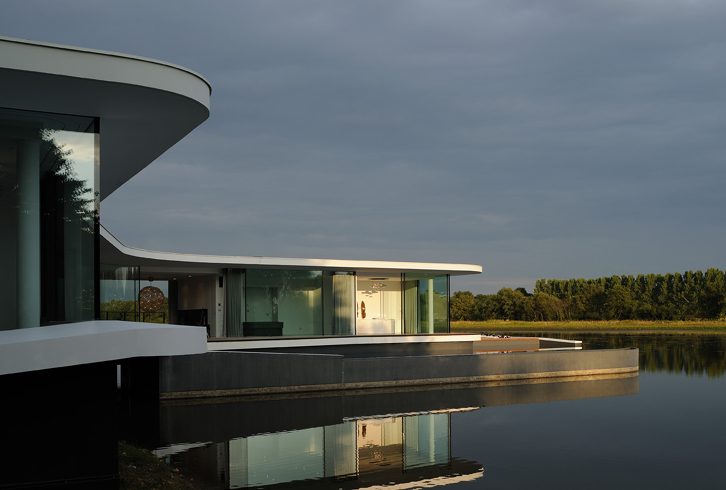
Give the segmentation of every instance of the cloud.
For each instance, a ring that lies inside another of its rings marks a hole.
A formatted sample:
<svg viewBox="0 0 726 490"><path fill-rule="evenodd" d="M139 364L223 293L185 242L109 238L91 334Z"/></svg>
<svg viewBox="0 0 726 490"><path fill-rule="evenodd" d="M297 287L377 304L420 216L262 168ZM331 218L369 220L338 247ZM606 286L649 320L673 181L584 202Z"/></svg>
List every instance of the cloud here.
<svg viewBox="0 0 726 490"><path fill-rule="evenodd" d="M726 3L713 1L562 1L547 2L323 1L123 2L29 2L9 4L0 23L6 35L131 53L177 63L202 73L213 84L212 118L101 204L104 223L131 246L206 253L445 261L483 264L485 273L466 282L479 292L540 277L561 278L676 271L720 266L724 199L720 186L726 176L723 107L726 83Z"/></svg>

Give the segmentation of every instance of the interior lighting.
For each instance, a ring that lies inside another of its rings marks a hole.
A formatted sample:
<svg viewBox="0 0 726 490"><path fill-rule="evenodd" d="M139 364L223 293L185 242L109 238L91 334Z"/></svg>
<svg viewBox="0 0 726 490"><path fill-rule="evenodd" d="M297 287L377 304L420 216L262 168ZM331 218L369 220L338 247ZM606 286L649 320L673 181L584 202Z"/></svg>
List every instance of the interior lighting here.
<svg viewBox="0 0 726 490"><path fill-rule="evenodd" d="M139 305L141 310L145 312L153 312L158 311L162 307L164 299L164 294L160 289L151 285L153 281L153 277L149 277L149 281L150 285L143 288L139 291Z"/></svg>

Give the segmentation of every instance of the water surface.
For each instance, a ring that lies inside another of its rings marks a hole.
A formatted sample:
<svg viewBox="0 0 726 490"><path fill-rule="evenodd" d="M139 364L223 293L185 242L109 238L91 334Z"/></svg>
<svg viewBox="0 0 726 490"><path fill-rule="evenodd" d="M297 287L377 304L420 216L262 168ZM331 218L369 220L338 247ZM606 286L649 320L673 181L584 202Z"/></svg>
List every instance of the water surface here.
<svg viewBox="0 0 726 490"><path fill-rule="evenodd" d="M691 334L575 334L568 337L582 339L585 349L640 347L640 375L618 376L578 381L459 386L446 390L408 391L316 398L233 400L223 403L161 406L159 413L158 453L204 488L426 488L441 486L460 488L724 488L724 475L720 466L726 455L726 424L723 420L726 407L726 336Z"/></svg>

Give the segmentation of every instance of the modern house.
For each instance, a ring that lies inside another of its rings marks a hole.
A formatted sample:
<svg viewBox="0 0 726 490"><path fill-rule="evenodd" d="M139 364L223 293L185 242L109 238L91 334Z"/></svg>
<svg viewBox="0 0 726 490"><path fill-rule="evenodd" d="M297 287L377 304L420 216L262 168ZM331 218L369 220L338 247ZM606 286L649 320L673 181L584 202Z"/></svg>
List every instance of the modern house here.
<svg viewBox="0 0 726 490"><path fill-rule="evenodd" d="M139 321L144 308L137 295L150 278L167 287L169 324L207 325L209 337L448 333L449 276L482 272L479 266L451 264L185 255L139 250L123 245L100 225L100 202L206 119L209 115L210 86L200 75L172 64L131 56L0 37L0 256L2 275L0 282L1 330L63 324L93 320L120 319L119 311L102 311L101 304L111 301L132 301L137 310L124 318Z"/></svg>
<svg viewBox="0 0 726 490"><path fill-rule="evenodd" d="M149 307L139 300L139 292L150 278L167 290L169 324L206 325L209 337L288 336L448 333L449 276L482 272L480 266L451 264L190 255L143 251L123 245L100 225L100 202L209 117L210 86L200 75L175 65L133 56L0 37L0 271L1 331L100 320L121 319L118 311L102 311L101 305L112 301L132 301L136 309L123 319L139 321Z"/></svg>
<svg viewBox="0 0 726 490"><path fill-rule="evenodd" d="M166 281L168 289L168 303L170 323L207 325L210 337L277 336L306 336L443 333L449 332L449 275L475 273L482 269L477 266L449 264L228 256L202 256L143 251L124 246L105 229L101 227L101 293L105 299L128 300L134 298L145 285ZM116 318L119 314L105 310L101 312L102 318Z"/></svg>
<svg viewBox="0 0 726 490"><path fill-rule="evenodd" d="M35 485L67 485L77 488L115 488L117 480L117 383L120 364L144 367L133 376L121 376L124 384L154 383L154 361L200 354L207 360L207 336L360 334L378 332L447 331L448 274L481 272L479 267L392 263L193 256L140 251L122 245L100 225L102 201L209 117L211 87L199 74L175 65L134 56L0 37L0 339L0 387L6 403L4 415L14 422L4 430L2 488L24 488ZM102 316L101 303L116 298L153 310L159 291L139 287L150 275L166 285L170 315L165 324L145 323L134 313L124 321ZM55 441L63 447L37 465L37 448L47 441ZM208 325L207 329L178 324Z"/></svg>
<svg viewBox="0 0 726 490"><path fill-rule="evenodd" d="M123 245L101 225L101 202L209 117L211 87L200 75L175 65L134 56L0 37L0 384L7 423L3 433L1 488L27 488L33 485L68 485L77 488L113 488L118 479L117 448L119 397L150 393L160 399L322 391L339 392L372 388L514 380L543 377L638 373L637 349L592 355L587 352L539 352L528 354L478 355L473 344L483 342L480 334L456 335L449 334L449 277L482 272L480 265L196 255L145 251ZM525 339L519 348L508 339L493 350L538 350L541 339ZM161 324L142 321L161 308L169 314ZM51 455L50 443L59 444Z"/></svg>

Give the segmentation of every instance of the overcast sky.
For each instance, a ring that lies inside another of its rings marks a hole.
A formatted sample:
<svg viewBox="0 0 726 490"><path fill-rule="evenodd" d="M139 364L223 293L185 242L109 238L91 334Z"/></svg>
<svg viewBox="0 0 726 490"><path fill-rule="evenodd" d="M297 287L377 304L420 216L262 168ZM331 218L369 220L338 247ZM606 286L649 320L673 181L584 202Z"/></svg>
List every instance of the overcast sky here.
<svg viewBox="0 0 726 490"><path fill-rule="evenodd" d="M210 254L473 263L483 266L483 275L452 279L452 289L492 294L503 286L533 288L536 279L670 272L725 267L726 80L726 2L693 0L379 1L198 1L41 1L3 2L0 35L139 55L182 65L203 75L213 85L211 116L206 122L102 203L102 223L125 244L146 249Z"/></svg>

